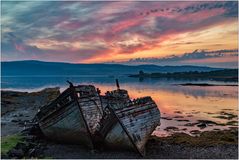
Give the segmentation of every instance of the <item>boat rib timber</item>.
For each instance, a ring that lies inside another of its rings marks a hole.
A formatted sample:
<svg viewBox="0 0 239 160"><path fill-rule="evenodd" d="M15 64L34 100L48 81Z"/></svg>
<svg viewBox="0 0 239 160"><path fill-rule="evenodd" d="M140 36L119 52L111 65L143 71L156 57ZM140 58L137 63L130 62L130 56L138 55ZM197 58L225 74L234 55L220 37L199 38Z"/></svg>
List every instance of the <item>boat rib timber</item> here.
<svg viewBox="0 0 239 160"><path fill-rule="evenodd" d="M102 117L102 113L101 102L98 90L96 90L94 86L90 85L82 85L74 86L72 85L67 89L55 100L49 104L40 108L40 109L36 116L39 126L42 131L44 135L50 139L62 142L81 144L84 144L92 149L94 146L94 142L93 137L97 127L97 125Z"/></svg>
<svg viewBox="0 0 239 160"><path fill-rule="evenodd" d="M147 141L150 136L154 130L160 123L160 112L157 107L154 101L149 97L144 97L131 101L126 104L122 103L116 99L110 103L106 108L102 119L100 123L101 125L100 130L99 128L99 133L104 140L105 145L111 148L122 148L134 150L138 152L143 156L145 151L144 148Z"/></svg>

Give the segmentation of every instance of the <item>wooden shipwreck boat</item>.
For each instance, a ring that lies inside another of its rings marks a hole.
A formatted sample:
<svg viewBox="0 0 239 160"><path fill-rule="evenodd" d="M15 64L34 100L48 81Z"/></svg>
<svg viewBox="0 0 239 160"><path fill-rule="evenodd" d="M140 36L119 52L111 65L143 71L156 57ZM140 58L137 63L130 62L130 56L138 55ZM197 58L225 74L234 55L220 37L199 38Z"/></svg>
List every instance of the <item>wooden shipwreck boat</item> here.
<svg viewBox="0 0 239 160"><path fill-rule="evenodd" d="M82 85L74 86L71 84L69 88L64 91L58 98L51 103L45 106L41 107L39 111L36 116L39 126L44 135L49 138L61 142L84 144L92 148L94 143L93 138L94 132L96 131L97 125L101 118L103 112L101 107L101 103L99 94L93 85Z"/></svg>
<svg viewBox="0 0 239 160"><path fill-rule="evenodd" d="M157 107L157 106L151 97L145 97L136 99L132 101L130 100L126 90L119 89L118 81L116 81L118 89L108 93L101 99L105 99L107 105L104 109L104 114L100 122L100 128L97 133L104 139L104 144L110 148L122 148L134 150L138 152L142 155L144 155L144 147L148 139L154 130L160 123L160 112Z"/></svg>
<svg viewBox="0 0 239 160"><path fill-rule="evenodd" d="M117 90L109 91L104 95L99 95L100 91L91 85L84 85L74 86L71 84L69 88L64 91L58 98L49 104L41 108L36 116L40 127L45 136L51 139L63 142L84 144L93 148L97 145L103 145L112 148L121 148L134 150L144 156L144 147L148 139L154 130L160 123L160 112L151 97L145 97L132 100L130 98L127 91L119 88L118 80L116 80Z"/></svg>

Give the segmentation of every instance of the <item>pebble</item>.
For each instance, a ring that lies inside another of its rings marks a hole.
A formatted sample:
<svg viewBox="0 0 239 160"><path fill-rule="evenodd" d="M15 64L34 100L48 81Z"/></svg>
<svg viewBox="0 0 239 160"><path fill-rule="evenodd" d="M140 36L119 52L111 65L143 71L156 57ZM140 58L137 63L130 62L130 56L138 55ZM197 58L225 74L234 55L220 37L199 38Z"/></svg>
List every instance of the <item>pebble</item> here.
<svg viewBox="0 0 239 160"><path fill-rule="evenodd" d="M200 127L198 128L203 129L207 127L207 124L205 123L200 123L202 124L198 124L197 127Z"/></svg>
<svg viewBox="0 0 239 160"><path fill-rule="evenodd" d="M15 119L14 119L10 122L14 122L15 123L20 121Z"/></svg>

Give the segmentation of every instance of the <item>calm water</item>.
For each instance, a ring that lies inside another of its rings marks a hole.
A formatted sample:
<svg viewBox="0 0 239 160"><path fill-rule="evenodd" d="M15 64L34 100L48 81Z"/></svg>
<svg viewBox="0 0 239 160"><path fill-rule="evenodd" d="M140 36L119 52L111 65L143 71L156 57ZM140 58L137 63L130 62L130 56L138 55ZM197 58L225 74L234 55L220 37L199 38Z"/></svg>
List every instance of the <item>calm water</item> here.
<svg viewBox="0 0 239 160"><path fill-rule="evenodd" d="M152 96L161 112L162 117L161 126L157 127L154 133L159 136L163 136L168 135L174 132L185 132L191 134L193 130L199 130L203 131L207 130L224 129L237 125L237 117L231 118L227 118L228 115L238 115L238 91L236 86L209 86L205 87L195 86L181 86L176 84L185 83L201 83L224 84L231 84L233 83L228 83L209 81L186 81L162 80L156 80L148 79L141 81L137 79L123 76L116 77L92 76L73 76L69 77L61 76L55 77L2 77L1 85L3 90L36 91L48 87L53 87L57 86L61 87L62 92L68 85L65 80L69 80L76 84L92 84L99 88L104 94L107 90L111 90L115 89L115 78L118 78L120 82L120 87L128 90L129 94L132 98L147 96ZM188 126L188 124L197 122L199 120L209 120L222 125L210 125L203 129L201 129L196 125L192 126ZM233 123L233 125L225 124L229 122ZM173 126L178 128L167 128Z"/></svg>

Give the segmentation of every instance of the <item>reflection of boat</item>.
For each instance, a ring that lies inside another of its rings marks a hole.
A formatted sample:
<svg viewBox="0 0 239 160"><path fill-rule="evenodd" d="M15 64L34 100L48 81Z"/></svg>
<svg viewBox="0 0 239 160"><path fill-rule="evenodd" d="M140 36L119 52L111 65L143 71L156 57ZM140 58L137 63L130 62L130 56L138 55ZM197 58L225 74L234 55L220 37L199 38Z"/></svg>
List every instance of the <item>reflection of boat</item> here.
<svg viewBox="0 0 239 160"><path fill-rule="evenodd" d="M42 106L36 116L40 127L44 135L49 138L60 142L77 143L84 144L88 146L93 147L93 136L96 129L98 123L102 116L102 113L100 97L97 91L94 86L90 85L84 85L74 86L72 85L67 89L55 100L51 103L43 107Z"/></svg>
<svg viewBox="0 0 239 160"><path fill-rule="evenodd" d="M130 99L127 91L119 88L118 80L116 80L117 84L117 90L109 91L103 96L99 95L100 91L91 85L84 85L74 86L70 83L70 87L63 92L58 98L51 103L41 108L40 109L36 116L40 127L45 136L51 139L62 142L66 142L84 144L93 148L97 144L103 144L109 147L131 149L138 151L142 156L144 152L144 147L149 137L155 128L160 122L160 113L154 101L149 97L140 98L132 101Z"/></svg>

